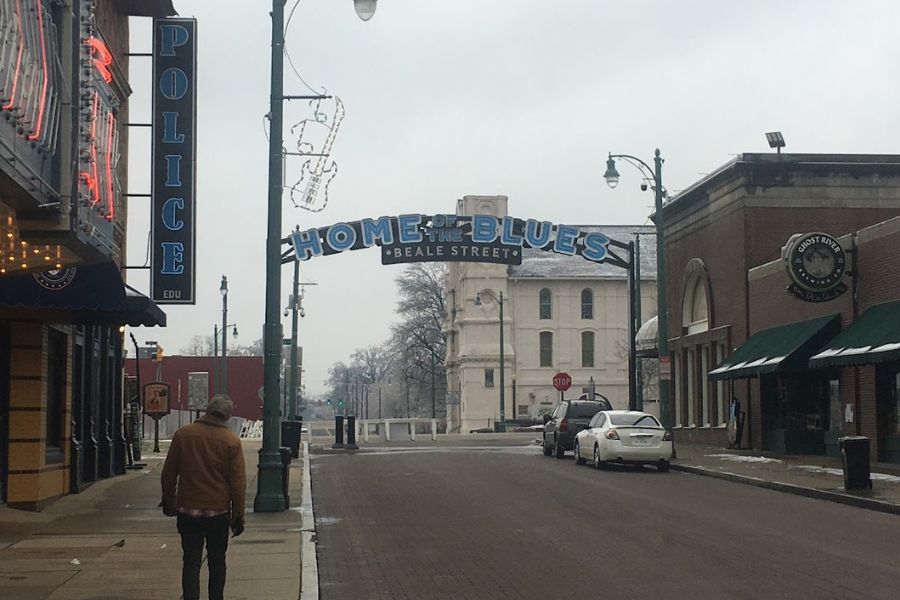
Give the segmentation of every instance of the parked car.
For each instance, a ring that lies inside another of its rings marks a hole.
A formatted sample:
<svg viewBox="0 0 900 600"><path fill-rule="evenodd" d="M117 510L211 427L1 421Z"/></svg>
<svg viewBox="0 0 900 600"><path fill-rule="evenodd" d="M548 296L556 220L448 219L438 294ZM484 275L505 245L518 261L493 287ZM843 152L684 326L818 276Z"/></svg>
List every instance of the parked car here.
<svg viewBox="0 0 900 600"><path fill-rule="evenodd" d="M576 434L574 449L576 464L584 464L589 458L597 470L610 462L641 465L646 464L655 465L660 472L669 471L669 464L673 451L672 433L666 431L655 417L647 413L636 411L605 411L597 414L592 418L588 426Z"/></svg>
<svg viewBox="0 0 900 600"><path fill-rule="evenodd" d="M600 411L611 410L610 402L602 397L596 400L561 400L550 415L546 416L543 431L543 451L545 456L554 455L558 458L563 458L565 451L570 451L574 449L574 441L577 433L588 426L593 416Z"/></svg>

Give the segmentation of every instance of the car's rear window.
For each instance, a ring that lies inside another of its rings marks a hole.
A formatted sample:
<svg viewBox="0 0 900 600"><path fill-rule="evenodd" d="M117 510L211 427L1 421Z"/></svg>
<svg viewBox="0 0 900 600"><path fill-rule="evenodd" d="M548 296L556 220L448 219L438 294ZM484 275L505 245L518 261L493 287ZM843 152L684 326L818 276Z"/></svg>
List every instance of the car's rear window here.
<svg viewBox="0 0 900 600"><path fill-rule="evenodd" d="M661 427L660 423L651 415L621 414L610 414L610 420L611 424L617 426L633 426L656 427Z"/></svg>
<svg viewBox="0 0 900 600"><path fill-rule="evenodd" d="M598 402L579 402L577 403L572 403L569 409L567 417L572 418L590 419L592 417L598 412L605 409L604 405Z"/></svg>

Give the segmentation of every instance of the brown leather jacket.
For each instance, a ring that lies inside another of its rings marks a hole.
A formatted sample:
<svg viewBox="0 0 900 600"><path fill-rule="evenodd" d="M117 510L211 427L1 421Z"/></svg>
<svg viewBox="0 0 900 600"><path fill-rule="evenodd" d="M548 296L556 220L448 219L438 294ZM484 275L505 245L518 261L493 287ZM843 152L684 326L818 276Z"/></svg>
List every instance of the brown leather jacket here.
<svg viewBox="0 0 900 600"><path fill-rule="evenodd" d="M161 477L163 500L164 505L173 509L179 508L230 511L232 522L243 519L246 487L245 465L240 439L226 427L223 422L207 414L191 424L180 428L175 433L168 451Z"/></svg>

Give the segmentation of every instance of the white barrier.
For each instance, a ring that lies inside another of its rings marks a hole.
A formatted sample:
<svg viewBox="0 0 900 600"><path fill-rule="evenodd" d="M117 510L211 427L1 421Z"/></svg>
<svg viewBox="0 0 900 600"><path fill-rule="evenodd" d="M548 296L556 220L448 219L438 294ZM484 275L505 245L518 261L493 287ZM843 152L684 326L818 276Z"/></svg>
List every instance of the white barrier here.
<svg viewBox="0 0 900 600"><path fill-rule="evenodd" d="M363 442L369 442L371 426L376 426L376 436L385 441L408 439L415 442L416 437L416 424L429 424L431 440L435 440L437 432L437 420L422 418L391 418L379 420L363 420L357 421L357 437L362 437Z"/></svg>

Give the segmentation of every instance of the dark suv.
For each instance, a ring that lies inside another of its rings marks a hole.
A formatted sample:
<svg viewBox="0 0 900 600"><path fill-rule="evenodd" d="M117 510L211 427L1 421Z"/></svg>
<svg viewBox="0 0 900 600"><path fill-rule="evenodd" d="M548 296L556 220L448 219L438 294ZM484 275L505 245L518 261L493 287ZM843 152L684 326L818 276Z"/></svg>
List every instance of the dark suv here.
<svg viewBox="0 0 900 600"><path fill-rule="evenodd" d="M608 400L599 396L594 400L563 400L559 402L544 424L543 435L543 451L545 456L554 455L558 458L563 458L565 451L574 449L574 443L576 434L587 427L591 419L598 411L613 410Z"/></svg>

